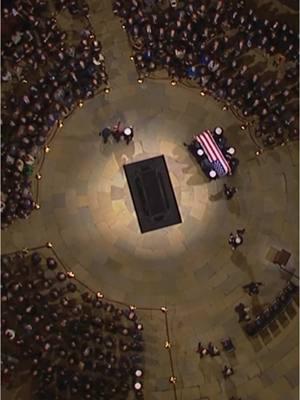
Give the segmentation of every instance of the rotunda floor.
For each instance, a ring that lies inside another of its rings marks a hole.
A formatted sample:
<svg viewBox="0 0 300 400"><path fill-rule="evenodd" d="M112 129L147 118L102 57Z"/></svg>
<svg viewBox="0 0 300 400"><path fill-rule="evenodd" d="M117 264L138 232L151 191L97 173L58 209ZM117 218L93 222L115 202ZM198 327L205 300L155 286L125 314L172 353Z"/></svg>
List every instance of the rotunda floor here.
<svg viewBox="0 0 300 400"><path fill-rule="evenodd" d="M2 253L52 242L58 254L77 276L93 289L102 291L107 297L136 305L150 307L168 306L168 312L179 398L185 400L204 398L223 400L235 395L247 399L296 400L298 396L298 314L288 319L286 325L279 325L274 335L253 341L247 339L237 321L234 306L239 302L256 305L254 300L243 293L241 286L253 280L265 282L258 300L261 306L271 301L284 285L286 278L269 259L273 249L286 249L291 252L293 266L298 267L298 147L292 144L255 156L256 147L230 111L223 111L221 105L208 96L200 97L199 91L180 87L173 87L167 82L148 80L139 86L133 63L129 60L130 48L117 18L113 17L108 2L92 2L91 20L102 43L112 92L92 99L65 121L52 144L42 171L40 210L34 212L29 220L17 222L2 235ZM184 223L141 235L123 169L123 154L132 162L161 154L165 156L181 214ZM235 176L209 183L183 145L196 133L222 125L230 144L236 148L240 164ZM172 399L173 393L168 381L170 374L169 363L164 346L165 335L162 315L144 312L142 316L145 323L146 355L145 398L151 400ZM227 357L223 352L220 358L200 360L195 352L198 341L218 343L223 336L231 336L236 346L236 357ZM115 123L119 119L134 126L136 139L127 146L124 142L103 144L97 133L106 126ZM228 234L238 228L246 228L244 245L234 252L228 247ZM228 202L222 194L224 182L237 186L239 192ZM235 368L235 374L228 382L223 380L221 370L227 361Z"/></svg>

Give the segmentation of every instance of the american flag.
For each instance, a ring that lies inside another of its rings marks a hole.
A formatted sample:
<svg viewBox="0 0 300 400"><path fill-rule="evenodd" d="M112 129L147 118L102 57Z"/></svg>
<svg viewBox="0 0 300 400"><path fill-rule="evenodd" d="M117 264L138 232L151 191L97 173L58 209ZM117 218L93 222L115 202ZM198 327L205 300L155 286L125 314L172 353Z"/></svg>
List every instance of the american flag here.
<svg viewBox="0 0 300 400"><path fill-rule="evenodd" d="M196 140L200 143L213 168L219 176L224 176L231 173L231 168L219 147L218 146L209 130L205 130L196 136Z"/></svg>

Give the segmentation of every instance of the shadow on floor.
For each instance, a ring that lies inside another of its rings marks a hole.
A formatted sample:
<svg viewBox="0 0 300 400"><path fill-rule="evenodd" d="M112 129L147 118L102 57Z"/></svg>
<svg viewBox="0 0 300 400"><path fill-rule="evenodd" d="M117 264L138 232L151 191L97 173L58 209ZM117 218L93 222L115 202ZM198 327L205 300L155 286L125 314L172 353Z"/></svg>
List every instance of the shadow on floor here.
<svg viewBox="0 0 300 400"><path fill-rule="evenodd" d="M251 281L255 280L254 278L254 274L250 265L248 264L247 257L242 253L238 250L234 250L236 251L233 251L231 256L231 260L241 271L246 272L249 276L249 281Z"/></svg>
<svg viewBox="0 0 300 400"><path fill-rule="evenodd" d="M262 304L260 300L259 296L254 295L254 296L249 297L251 298L251 309L253 314L256 315L262 312L265 306L265 304Z"/></svg>
<svg viewBox="0 0 300 400"><path fill-rule="evenodd" d="M209 180L207 179L205 179L205 177L201 175L201 171L200 173L192 176L186 181L187 185L195 186L197 185L201 185L209 183Z"/></svg>
<svg viewBox="0 0 300 400"><path fill-rule="evenodd" d="M227 202L228 206L228 208L229 212L238 216L242 215L241 214L241 212L239 202L233 199Z"/></svg>
<svg viewBox="0 0 300 400"><path fill-rule="evenodd" d="M223 190L221 190L221 191L213 195L210 195L209 197L209 201L210 201L214 202L219 200L224 199Z"/></svg>
<svg viewBox="0 0 300 400"><path fill-rule="evenodd" d="M234 374L233 377L233 378L226 379L224 383L224 390L229 400L231 397L238 398L238 395L236 386L234 382L233 383L234 378Z"/></svg>

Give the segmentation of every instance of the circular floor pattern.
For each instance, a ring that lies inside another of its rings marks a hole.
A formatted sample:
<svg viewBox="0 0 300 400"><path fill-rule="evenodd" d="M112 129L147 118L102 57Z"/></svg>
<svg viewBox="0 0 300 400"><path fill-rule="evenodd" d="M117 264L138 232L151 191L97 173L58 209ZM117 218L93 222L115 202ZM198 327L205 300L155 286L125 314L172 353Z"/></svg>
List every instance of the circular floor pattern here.
<svg viewBox="0 0 300 400"><path fill-rule="evenodd" d="M247 232L245 244L241 251L251 258L251 264L258 264L274 240L280 245L282 240L280 233L287 223L289 199L285 187L293 177L285 174L285 166L278 162L289 157L289 148L283 148L278 152L265 154L260 158L255 157L255 148L230 112L223 112L220 105L210 98L192 94L185 88L172 88L165 83L148 82L147 92L139 86L130 86L132 95L114 100L114 93L105 99L98 97L88 102L65 122L64 127L59 131L44 165L40 200L41 210L33 215L32 221L20 222L21 227L35 223L40 227L35 230L37 237L52 241L63 253L69 263L87 272L93 285L117 294L123 300L135 303L143 301L157 306L165 302L176 305L181 304L183 298L194 299L193 289L183 294L182 288L200 269L206 275L211 273L211 265L222 267L227 278L236 271L232 267L232 256L227 243L228 233L237 228L246 227ZM162 154L165 156L183 221L181 224L144 234L140 232L124 172L122 157L125 153L130 163ZM209 182L182 144L197 132L217 125L223 126L230 144L237 148L240 165L236 175L225 180L238 187L239 193L230 201L226 201L222 193L223 180ZM124 142L103 144L97 133L107 124L112 123L119 118L132 124L135 128L135 140L127 146Z"/></svg>
<svg viewBox="0 0 300 400"><path fill-rule="evenodd" d="M298 156L296 146L292 144L256 157L254 145L244 132L239 129L240 124L229 111L222 111L222 106L209 97L202 97L195 91L155 81L150 81L137 86L135 70L129 60L130 53L124 34L105 3L106 21L99 29L99 35L107 52L107 64L112 90L108 97L99 96L87 102L67 120L51 146L43 169L40 208L28 221L19 221L2 235L2 253L52 241L58 253L80 278L94 289L100 290L110 297L133 304L155 306L167 305L170 311L171 333L173 340L178 388L184 400L193 400L205 395L212 399L226 399L235 394L245 399L296 399L298 387L296 378L298 346L297 317L289 320L286 327L279 327L279 333L265 341L249 342L238 325L233 309L237 301L251 302L241 290L241 285L255 279L265 282L259 301L261 305L271 301L284 284L283 278L267 257L271 250L285 248L292 252L294 265L298 265L298 224L294 221L298 214ZM144 234L140 233L122 166L122 157L125 153L130 162L164 154L183 220L182 224ZM230 144L236 147L240 165L235 176L209 183L182 144L197 132L218 125L223 126ZM172 399L172 394L168 383L169 369L163 347L162 322L144 314L150 329L145 332L148 345L146 357L148 362L147 399ZM237 346L236 358L200 361L194 352L198 340L217 342L226 335L232 336ZM99 130L120 118L135 127L135 140L127 146L123 143L103 145L98 135ZM245 243L238 252L232 253L227 243L228 234L234 229L246 227ZM227 360L235 366L236 373L230 382L224 382L221 376L221 368ZM225 181L239 188L239 193L230 201L225 201L221 188Z"/></svg>

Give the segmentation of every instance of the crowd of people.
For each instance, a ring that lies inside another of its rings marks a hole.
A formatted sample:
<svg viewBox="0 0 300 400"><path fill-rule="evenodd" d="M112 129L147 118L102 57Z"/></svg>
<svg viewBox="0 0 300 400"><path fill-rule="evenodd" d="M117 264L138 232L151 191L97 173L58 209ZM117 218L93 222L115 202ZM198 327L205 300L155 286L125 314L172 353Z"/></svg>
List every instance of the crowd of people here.
<svg viewBox="0 0 300 400"><path fill-rule="evenodd" d="M35 162L40 151L46 144L49 137L55 128L61 125L64 118L77 106L81 106L84 100L93 97L99 88L107 85L107 75L105 70L101 44L96 38L91 26L87 21L77 38L76 44L71 43L67 32L61 29L50 7L49 1L17 0L12 3L5 1L2 5L2 68L1 75L3 98L2 102L1 137L1 165L2 169L1 182L1 228L5 228L17 218L27 218L36 206L32 193L32 181ZM77 15L75 9L81 9L87 2L76 0L68 2L60 1L55 3L57 7L73 7L73 13Z"/></svg>
<svg viewBox="0 0 300 400"><path fill-rule="evenodd" d="M17 383L17 373L28 374L33 380L33 392L32 399L48 400L87 399L125 399L131 390L137 398L143 398L143 352L144 348L143 327L134 308L120 308L104 300L101 293L94 294L84 290L79 283L75 281L72 273L64 271L54 257L45 257L37 251L28 256L21 252L9 256L5 255L1 258L2 267L1 274L2 289L1 294L2 311L1 318L2 358L1 364L2 384L7 387L14 387Z"/></svg>
<svg viewBox="0 0 300 400"><path fill-rule="evenodd" d="M121 20L129 36L133 49L133 56L139 75L139 83L154 70L166 69L173 84L184 79L195 81L204 94L209 93L219 100L235 106L245 118L251 117L251 122L255 121L256 136L261 138L261 142L266 146L282 143L287 139L297 139L299 135L298 128L298 34L286 24L261 18L251 9L247 8L244 0L221 0L212 2L208 0L191 0L172 6L168 1L166 7L162 6L163 2L145 2L141 0L116 0L113 4L113 11ZM258 50L264 57L278 59L286 66L284 77L266 70L258 71L245 63L245 57L250 50Z"/></svg>
<svg viewBox="0 0 300 400"><path fill-rule="evenodd" d="M55 0L55 7L58 12L65 10L69 11L71 15L84 17L88 18L89 16L89 7L88 3L84 0Z"/></svg>
<svg viewBox="0 0 300 400"><path fill-rule="evenodd" d="M201 359L202 358L207 355L211 355L209 356L212 357L220 356L220 351L216 345L215 345L211 342L209 342L207 346L204 346L201 341L200 343L199 341L198 346L196 351L199 355ZM226 337L221 340L221 343L223 347L223 350L227 352L231 352L235 351L235 347L230 337ZM222 370L222 372L224 379L226 379L234 373L233 368L230 366L225 365Z"/></svg>

